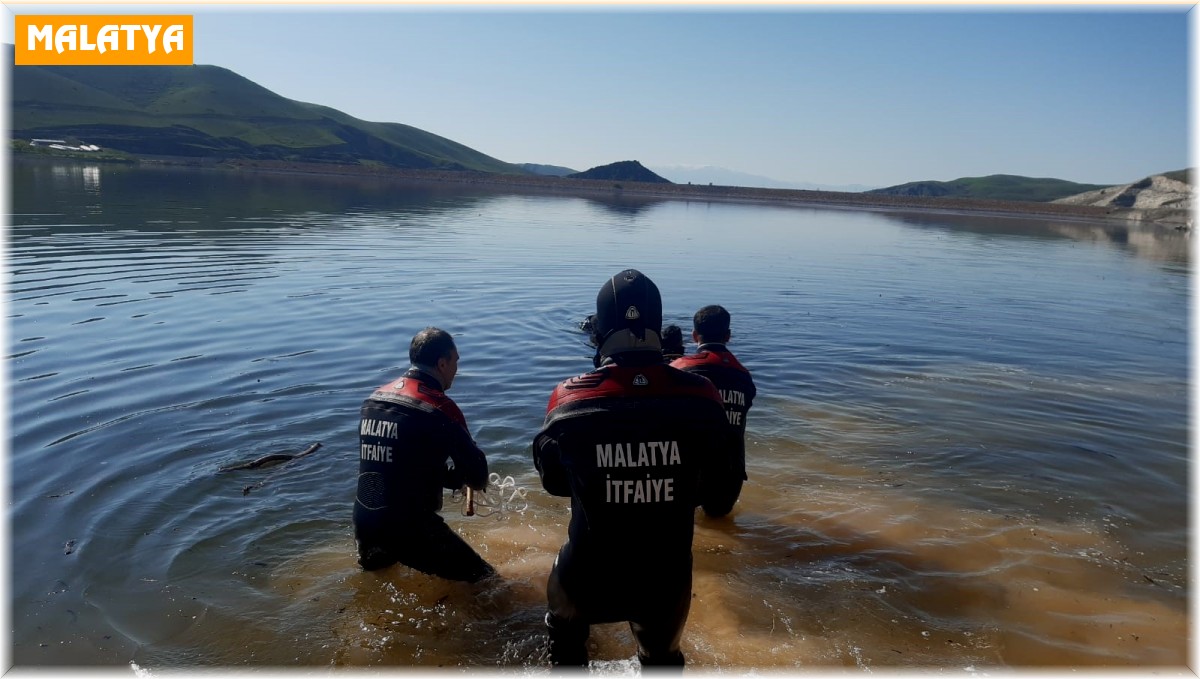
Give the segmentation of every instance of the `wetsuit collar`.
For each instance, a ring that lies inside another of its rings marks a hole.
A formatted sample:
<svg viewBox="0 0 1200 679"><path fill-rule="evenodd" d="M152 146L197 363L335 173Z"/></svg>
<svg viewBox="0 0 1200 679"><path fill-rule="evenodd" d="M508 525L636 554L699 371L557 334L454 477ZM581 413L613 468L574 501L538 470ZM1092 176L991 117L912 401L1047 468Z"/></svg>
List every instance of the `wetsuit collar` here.
<svg viewBox="0 0 1200 679"><path fill-rule="evenodd" d="M413 363L406 373L406 376L414 377L426 384L435 387L440 391L444 391L444 387L434 371L434 369L424 365Z"/></svg>
<svg viewBox="0 0 1200 679"><path fill-rule="evenodd" d="M626 328L613 332L600 348L599 354L606 358L625 352L647 352L651 351L658 352L661 356L661 343L657 332L649 329L644 330L644 339L638 339L637 335Z"/></svg>
<svg viewBox="0 0 1200 679"><path fill-rule="evenodd" d="M725 343L717 342L706 342L701 344L697 347L697 351L728 351Z"/></svg>
<svg viewBox="0 0 1200 679"><path fill-rule="evenodd" d="M638 351L627 351L611 356L602 357L597 367L602 367L610 365L631 366L640 366L662 364L663 360L662 354L660 350L640 350Z"/></svg>

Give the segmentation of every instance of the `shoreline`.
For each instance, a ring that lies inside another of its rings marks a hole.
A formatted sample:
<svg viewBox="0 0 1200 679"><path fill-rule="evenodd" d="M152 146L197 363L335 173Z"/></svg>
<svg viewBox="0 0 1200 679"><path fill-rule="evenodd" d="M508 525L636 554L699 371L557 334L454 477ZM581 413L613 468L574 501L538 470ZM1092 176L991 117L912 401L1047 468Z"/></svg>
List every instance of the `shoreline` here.
<svg viewBox="0 0 1200 679"><path fill-rule="evenodd" d="M230 171L366 178L385 180L427 182L493 188L504 188L585 197L630 198L657 200L685 200L758 203L820 208L835 208L897 212L940 212L1062 219L1087 222L1136 224L1190 232L1192 224L1191 212L1174 209L1152 210L1069 204L946 197L903 196L827 191L586 179L532 175L510 175L469 171L426 170L267 160L163 157L140 156L121 163L142 166L188 167ZM103 163L114 161L75 156L61 156L12 154L12 159L89 161Z"/></svg>
<svg viewBox="0 0 1200 679"><path fill-rule="evenodd" d="M821 208L841 208L876 211L969 213L1001 216L1051 218L1102 223L1129 223L1190 231L1192 218L1187 211L1171 210L1169 214L1151 215L1145 210L1069 204L941 197L924 197L807 190L581 179L532 175L507 175L464 171L420 170L274 161L230 160L214 164L215 168L272 173L370 177L490 187L512 188L591 197L747 202Z"/></svg>

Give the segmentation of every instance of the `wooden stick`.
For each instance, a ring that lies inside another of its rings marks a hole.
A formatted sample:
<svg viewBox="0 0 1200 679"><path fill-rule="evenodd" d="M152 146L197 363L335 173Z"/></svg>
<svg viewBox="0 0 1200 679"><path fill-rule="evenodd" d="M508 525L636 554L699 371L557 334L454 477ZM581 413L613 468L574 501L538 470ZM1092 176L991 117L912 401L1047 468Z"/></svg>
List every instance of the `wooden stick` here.
<svg viewBox="0 0 1200 679"><path fill-rule="evenodd" d="M465 515L469 517L475 515L474 500L474 490L468 485L465 492L467 505Z"/></svg>

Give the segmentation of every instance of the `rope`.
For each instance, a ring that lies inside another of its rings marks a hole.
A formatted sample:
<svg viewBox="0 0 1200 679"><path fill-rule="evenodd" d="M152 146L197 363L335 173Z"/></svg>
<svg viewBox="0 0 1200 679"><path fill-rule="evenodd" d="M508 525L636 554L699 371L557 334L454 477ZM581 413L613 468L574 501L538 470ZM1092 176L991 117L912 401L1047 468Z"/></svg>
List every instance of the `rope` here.
<svg viewBox="0 0 1200 679"><path fill-rule="evenodd" d="M499 519L509 512L523 512L529 507L526 498L527 490L518 486L512 476L507 476L502 479L497 473L490 473L487 487L483 491L473 491L473 515L482 517L493 516ZM451 502L462 505L461 513L465 516L472 516L464 493L459 489L452 492Z"/></svg>

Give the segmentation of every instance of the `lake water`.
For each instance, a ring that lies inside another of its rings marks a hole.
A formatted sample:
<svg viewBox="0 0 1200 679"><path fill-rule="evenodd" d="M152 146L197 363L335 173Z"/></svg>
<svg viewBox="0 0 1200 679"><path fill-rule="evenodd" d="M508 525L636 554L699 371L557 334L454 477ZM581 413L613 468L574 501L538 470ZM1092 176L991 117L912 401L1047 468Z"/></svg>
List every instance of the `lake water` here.
<svg viewBox="0 0 1200 679"><path fill-rule="evenodd" d="M8 256L12 660L18 667L57 664L166 668L395 665L546 668L543 585L568 521L567 502L542 492L527 451L556 382L589 369L591 350L577 329L609 275L637 267L661 287L666 321L688 328L695 308L719 302L734 316L732 348L753 373L759 389L746 434L749 481L730 520L697 519L694 601L682 646L691 666L703 670L936 667L953 671L1052 666L1183 666L1188 660L1188 351L1189 239L1176 231L1029 219L527 194L370 180L19 161L13 164ZM356 480L358 407L367 394L405 369L410 336L431 323L455 334L463 361L452 391L494 471L528 489L528 508L468 518L447 498L446 519L504 575L504 584L482 588L430 578L400 566L375 574L357 569L350 520ZM621 674L635 668L633 639L623 624L593 627L594 670ZM316 441L322 449L280 468L220 473L219 467L275 452L299 452Z"/></svg>

